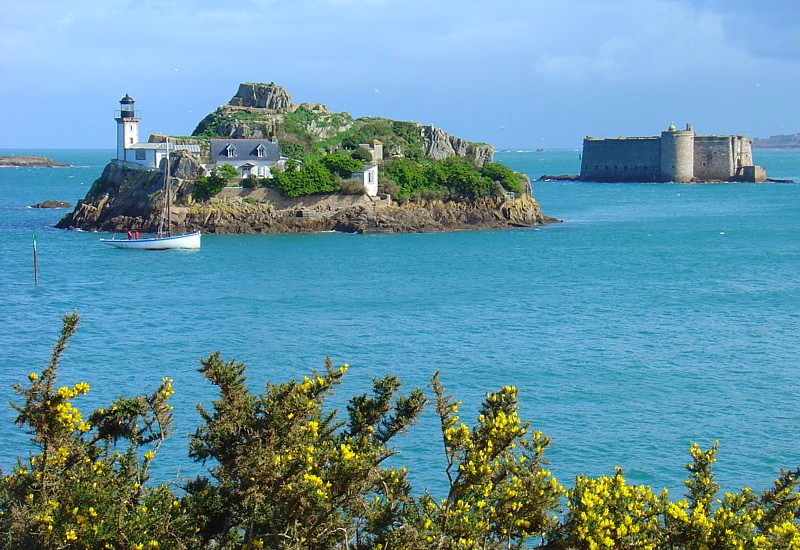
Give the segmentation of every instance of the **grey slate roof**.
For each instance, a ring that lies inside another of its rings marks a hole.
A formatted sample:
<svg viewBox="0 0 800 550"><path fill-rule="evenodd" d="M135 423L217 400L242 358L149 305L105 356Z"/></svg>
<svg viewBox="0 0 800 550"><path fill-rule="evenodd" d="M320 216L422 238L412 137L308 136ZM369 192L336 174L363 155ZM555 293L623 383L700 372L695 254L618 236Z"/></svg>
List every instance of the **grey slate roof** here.
<svg viewBox="0 0 800 550"><path fill-rule="evenodd" d="M141 142L143 143L138 143L127 146L126 149L140 149L166 151L166 143L164 142L153 143L147 142ZM178 144L170 143L169 150L172 152L183 150L195 154L200 154L200 145L196 143L188 144Z"/></svg>
<svg viewBox="0 0 800 550"><path fill-rule="evenodd" d="M210 147L211 159L212 163L236 160L271 161L276 162L280 160L278 143L265 139L261 140L257 139L212 139ZM230 146L235 149L233 156L229 156L225 153ZM260 145L264 147L264 156L258 157L258 149Z"/></svg>
<svg viewBox="0 0 800 550"><path fill-rule="evenodd" d="M377 166L377 164L373 163L372 164L368 164L363 167L362 169L355 172L352 173L354 174L362 174L368 171Z"/></svg>

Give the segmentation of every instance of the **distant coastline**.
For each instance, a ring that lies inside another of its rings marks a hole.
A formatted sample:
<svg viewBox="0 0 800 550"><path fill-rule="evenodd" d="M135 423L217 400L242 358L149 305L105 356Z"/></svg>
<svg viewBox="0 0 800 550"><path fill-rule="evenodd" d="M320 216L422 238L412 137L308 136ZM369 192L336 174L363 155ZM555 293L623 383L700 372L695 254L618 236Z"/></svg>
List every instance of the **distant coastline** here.
<svg viewBox="0 0 800 550"><path fill-rule="evenodd" d="M0 156L0 167L43 167L47 168L54 167L67 167L70 165L56 162L46 157L40 156Z"/></svg>
<svg viewBox="0 0 800 550"><path fill-rule="evenodd" d="M752 143L752 148L763 149L800 149L800 133L794 133L796 134L779 135L771 136L765 139L755 138Z"/></svg>

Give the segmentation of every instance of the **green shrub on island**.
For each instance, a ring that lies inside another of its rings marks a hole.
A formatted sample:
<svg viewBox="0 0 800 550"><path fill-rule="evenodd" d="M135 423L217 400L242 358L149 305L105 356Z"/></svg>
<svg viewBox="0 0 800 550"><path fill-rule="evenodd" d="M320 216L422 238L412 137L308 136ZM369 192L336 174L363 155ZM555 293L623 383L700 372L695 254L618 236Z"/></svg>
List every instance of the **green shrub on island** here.
<svg viewBox="0 0 800 550"><path fill-rule="evenodd" d="M225 164L213 170L209 176L201 176L195 180L195 188L194 195L197 200L204 201L218 194L229 182L238 175L236 168L229 164Z"/></svg>
<svg viewBox="0 0 800 550"><path fill-rule="evenodd" d="M266 180L266 184L279 190L287 197L296 197L302 195L338 192L340 188L330 171L319 161L311 160L301 165L295 161L289 159L283 171L274 173L271 178Z"/></svg>
<svg viewBox="0 0 800 550"><path fill-rule="evenodd" d="M480 172L481 175L493 181L501 184L503 188L518 194L522 193L522 186L518 174L508 167L498 162L485 163Z"/></svg>
<svg viewBox="0 0 800 550"><path fill-rule="evenodd" d="M460 402L447 394L436 373L431 381L432 403L441 427L445 492L414 495L407 469L396 464L394 440L416 424L428 401L420 388L400 395L400 380L389 375L373 380L371 392L352 397L343 416L324 405L349 369L347 364L337 368L327 358L324 371L279 384L267 383L261 394L247 388L244 364L223 361L218 352L201 361L200 373L220 391L210 410L199 405L201 423L190 440L189 458L207 465L210 473L174 483L149 484L149 469L172 426L172 381L164 377L153 394L119 398L85 417L73 402L89 391L88 383L57 387L58 363L79 322L76 312L66 316L49 365L40 374L30 373L27 385L14 385L23 402L12 405L18 414L16 423L31 435L32 451L8 473L0 471L0 543L3 548L88 549L100 548L161 549L423 549L428 550L538 548L545 550L645 549L698 550L756 549L783 550L800 548L800 470L782 472L772 488L757 496L749 488L720 496L713 470L718 444L705 451L695 444L690 450L686 498L673 502L666 489L657 495L647 486L628 485L619 467L612 476L577 477L573 488L565 490L547 468L544 454L552 441L519 417L518 391L510 385L486 394L472 426L459 419Z"/></svg>
<svg viewBox="0 0 800 550"><path fill-rule="evenodd" d="M443 160L420 163L411 159L402 158L386 162L384 170L386 175L400 187L395 197L400 200L429 195L450 198L474 199L501 196L505 189L519 194L522 190L519 178L510 168L498 163L490 163L479 169L468 161L460 157L450 157Z"/></svg>
<svg viewBox="0 0 800 550"><path fill-rule="evenodd" d="M323 157L321 161L331 174L340 178L350 178L351 174L362 169L365 163L362 161L354 158L348 153L342 151L329 154Z"/></svg>
<svg viewBox="0 0 800 550"><path fill-rule="evenodd" d="M372 152L367 148L363 146L358 146L352 153L352 158L366 162L373 162L373 157Z"/></svg>

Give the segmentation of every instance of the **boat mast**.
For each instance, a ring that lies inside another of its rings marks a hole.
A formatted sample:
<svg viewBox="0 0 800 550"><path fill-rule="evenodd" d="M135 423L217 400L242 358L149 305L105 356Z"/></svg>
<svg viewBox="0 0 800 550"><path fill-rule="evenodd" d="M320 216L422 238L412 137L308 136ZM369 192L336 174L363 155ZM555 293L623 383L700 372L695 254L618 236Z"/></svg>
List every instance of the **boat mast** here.
<svg viewBox="0 0 800 550"><path fill-rule="evenodd" d="M171 191L170 172L169 137L166 137L166 167L165 180L166 198L165 196L166 204L166 227L167 237L171 236L170 224L171 220Z"/></svg>

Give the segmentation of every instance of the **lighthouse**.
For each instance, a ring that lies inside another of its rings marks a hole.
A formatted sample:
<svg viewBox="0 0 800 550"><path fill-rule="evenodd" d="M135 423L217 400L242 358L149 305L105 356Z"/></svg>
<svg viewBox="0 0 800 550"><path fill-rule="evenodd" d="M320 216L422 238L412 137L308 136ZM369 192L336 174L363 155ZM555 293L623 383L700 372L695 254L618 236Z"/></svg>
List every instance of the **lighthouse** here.
<svg viewBox="0 0 800 550"><path fill-rule="evenodd" d="M115 119L117 123L117 160L126 160L125 149L129 149L139 142L138 133L138 124L141 120L136 115L134 99L127 94L120 100L120 108Z"/></svg>

